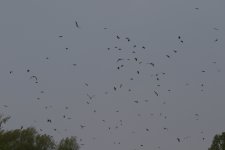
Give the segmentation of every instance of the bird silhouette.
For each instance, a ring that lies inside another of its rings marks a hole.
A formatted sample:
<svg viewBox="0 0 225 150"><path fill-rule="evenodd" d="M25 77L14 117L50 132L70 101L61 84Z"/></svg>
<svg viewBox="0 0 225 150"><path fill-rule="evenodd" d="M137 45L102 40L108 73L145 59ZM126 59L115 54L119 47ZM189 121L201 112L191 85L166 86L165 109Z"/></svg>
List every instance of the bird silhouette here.
<svg viewBox="0 0 225 150"><path fill-rule="evenodd" d="M75 21L75 24L77 28L80 28L77 21Z"/></svg>

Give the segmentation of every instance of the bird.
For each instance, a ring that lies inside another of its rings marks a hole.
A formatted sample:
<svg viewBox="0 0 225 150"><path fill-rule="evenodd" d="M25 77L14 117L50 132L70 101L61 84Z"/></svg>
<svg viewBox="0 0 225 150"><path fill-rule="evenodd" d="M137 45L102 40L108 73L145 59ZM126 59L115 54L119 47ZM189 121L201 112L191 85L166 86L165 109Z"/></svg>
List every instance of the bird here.
<svg viewBox="0 0 225 150"><path fill-rule="evenodd" d="M142 49L146 49L146 47L144 46L142 46Z"/></svg>
<svg viewBox="0 0 225 150"><path fill-rule="evenodd" d="M123 58L118 58L116 62L118 62L124 60Z"/></svg>
<svg viewBox="0 0 225 150"><path fill-rule="evenodd" d="M139 101L137 100L133 101L136 103L139 103Z"/></svg>
<svg viewBox="0 0 225 150"><path fill-rule="evenodd" d="M62 38L64 36L60 35L59 38Z"/></svg>
<svg viewBox="0 0 225 150"><path fill-rule="evenodd" d="M174 53L177 53L177 50L173 50Z"/></svg>
<svg viewBox="0 0 225 150"><path fill-rule="evenodd" d="M87 126L81 125L80 126L82 130L85 126L86 127Z"/></svg>
<svg viewBox="0 0 225 150"><path fill-rule="evenodd" d="M154 91L155 95L158 96L159 96L158 92L156 91Z"/></svg>
<svg viewBox="0 0 225 150"><path fill-rule="evenodd" d="M165 56L168 58L170 58L170 56L168 55Z"/></svg>
<svg viewBox="0 0 225 150"><path fill-rule="evenodd" d="M116 38L119 39L121 38L117 35Z"/></svg>
<svg viewBox="0 0 225 150"><path fill-rule="evenodd" d="M35 83L38 83L38 79L36 75L35 77L34 75L29 78L31 79L35 79Z"/></svg>
<svg viewBox="0 0 225 150"><path fill-rule="evenodd" d="M177 138L177 141L180 142L180 138Z"/></svg>
<svg viewBox="0 0 225 150"><path fill-rule="evenodd" d="M30 72L29 68L28 70L27 68L27 72Z"/></svg>
<svg viewBox="0 0 225 150"><path fill-rule="evenodd" d="M116 87L114 85L114 91L116 91Z"/></svg>
<svg viewBox="0 0 225 150"><path fill-rule="evenodd" d="M77 21L75 21L75 24L77 28L80 28Z"/></svg>
<svg viewBox="0 0 225 150"><path fill-rule="evenodd" d="M89 98L91 101L95 96L96 95L92 95L92 96L88 94L86 94Z"/></svg>
<svg viewBox="0 0 225 150"><path fill-rule="evenodd" d="M124 38L127 39L128 43L130 40L130 38L128 37Z"/></svg>
<svg viewBox="0 0 225 150"><path fill-rule="evenodd" d="M150 63L146 63L152 66L153 67L156 65L152 62Z"/></svg>
<svg viewBox="0 0 225 150"><path fill-rule="evenodd" d="M14 73L12 72L14 71L9 71L10 74Z"/></svg>
<svg viewBox="0 0 225 150"><path fill-rule="evenodd" d="M47 122L51 123L53 121L51 119L47 119Z"/></svg>

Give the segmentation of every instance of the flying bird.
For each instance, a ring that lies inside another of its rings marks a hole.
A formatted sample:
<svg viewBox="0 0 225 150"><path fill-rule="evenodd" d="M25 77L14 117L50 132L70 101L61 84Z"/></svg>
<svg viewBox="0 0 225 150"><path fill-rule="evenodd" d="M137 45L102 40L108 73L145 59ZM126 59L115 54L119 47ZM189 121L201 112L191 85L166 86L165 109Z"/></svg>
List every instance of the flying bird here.
<svg viewBox="0 0 225 150"><path fill-rule="evenodd" d="M154 91L155 95L158 96L159 96L158 92L156 91Z"/></svg>
<svg viewBox="0 0 225 150"><path fill-rule="evenodd" d="M92 95L92 96L88 94L87 95L90 100L92 100L95 96L96 95Z"/></svg>
<svg viewBox="0 0 225 150"><path fill-rule="evenodd" d="M75 24L77 28L80 28L77 21L75 21Z"/></svg>
<svg viewBox="0 0 225 150"><path fill-rule="evenodd" d="M128 37L124 38L127 39L128 43L130 40L130 38Z"/></svg>

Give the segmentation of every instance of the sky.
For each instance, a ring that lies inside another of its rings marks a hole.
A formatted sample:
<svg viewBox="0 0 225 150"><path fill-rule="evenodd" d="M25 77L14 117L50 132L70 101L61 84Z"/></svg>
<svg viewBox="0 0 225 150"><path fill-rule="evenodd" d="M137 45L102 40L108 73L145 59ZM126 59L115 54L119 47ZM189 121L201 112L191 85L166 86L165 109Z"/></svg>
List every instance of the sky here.
<svg viewBox="0 0 225 150"><path fill-rule="evenodd" d="M56 0L0 0L0 9L0 113L12 117L4 127L10 129L33 126L42 134L50 134L57 140L69 136L76 136L82 150L101 150L105 149L112 150L116 149L131 150L188 150L192 149L205 150L210 146L214 135L225 131L224 100L225 78L225 23L224 19L225 9L225 0L166 0Z"/></svg>

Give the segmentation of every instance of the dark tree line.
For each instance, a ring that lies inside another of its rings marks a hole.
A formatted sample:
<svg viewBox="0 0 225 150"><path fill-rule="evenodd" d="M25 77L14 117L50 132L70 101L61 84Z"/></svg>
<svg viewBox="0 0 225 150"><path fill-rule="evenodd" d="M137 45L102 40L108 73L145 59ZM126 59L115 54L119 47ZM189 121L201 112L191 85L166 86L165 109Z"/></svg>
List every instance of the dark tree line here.
<svg viewBox="0 0 225 150"><path fill-rule="evenodd" d="M55 142L52 136L45 134L42 135L38 133L36 129L32 127L31 127L24 129L4 130L2 127L3 123L4 125L10 117L4 117L0 114L0 150L79 150L79 146L77 142L76 137L68 137L63 139L58 143Z"/></svg>

